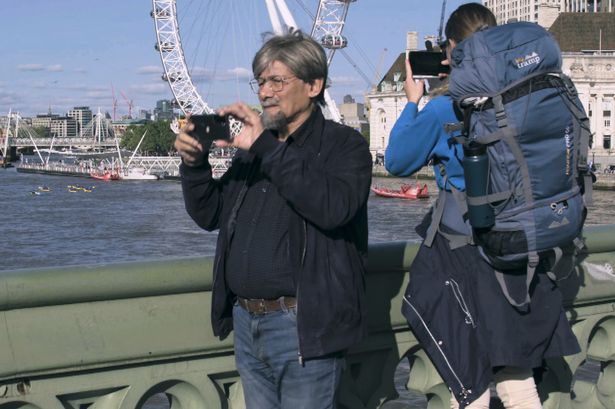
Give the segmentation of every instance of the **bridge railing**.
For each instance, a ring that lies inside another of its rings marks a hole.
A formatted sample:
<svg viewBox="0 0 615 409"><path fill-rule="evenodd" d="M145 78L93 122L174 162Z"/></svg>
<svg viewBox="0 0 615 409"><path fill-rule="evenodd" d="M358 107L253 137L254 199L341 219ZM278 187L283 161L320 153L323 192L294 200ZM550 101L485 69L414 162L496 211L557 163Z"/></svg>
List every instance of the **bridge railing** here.
<svg viewBox="0 0 615 409"><path fill-rule="evenodd" d="M36 146L40 148L43 147L48 147L52 145L52 140L54 147L76 146L91 147L115 147L116 145L114 139L107 139L100 141L95 140L92 138L82 138L72 137L70 138L35 138ZM33 147L34 145L30 138L9 138L9 146L24 147Z"/></svg>
<svg viewBox="0 0 615 409"><path fill-rule="evenodd" d="M172 408L243 408L243 399L239 379L234 363L232 337L220 342L211 332L209 311L211 298L212 261L209 257L131 263L7 271L0 272L0 409L139 408L164 391ZM417 244L398 242L371 245L367 281L369 337L350 352L340 391L340 408L376 408L396 396L394 373L401 359L410 358L409 389L426 397L430 408L448 408L448 391L413 336L400 312L403 292L408 282L407 271L417 250ZM583 350L576 356L546 362L539 388L545 408L614 408L615 402L615 225L587 228L589 254L562 287L567 300L566 310ZM589 359L600 362L600 371L597 383L573 379L573 375Z"/></svg>

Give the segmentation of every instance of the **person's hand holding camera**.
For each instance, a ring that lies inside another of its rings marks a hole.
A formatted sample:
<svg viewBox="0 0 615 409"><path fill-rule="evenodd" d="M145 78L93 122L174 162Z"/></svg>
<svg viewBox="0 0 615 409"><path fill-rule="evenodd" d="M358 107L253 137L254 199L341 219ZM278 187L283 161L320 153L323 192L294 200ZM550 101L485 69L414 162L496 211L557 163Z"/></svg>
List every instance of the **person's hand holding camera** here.
<svg viewBox="0 0 615 409"><path fill-rule="evenodd" d="M194 167L202 165L204 163L207 152L203 147L199 140L194 137L190 134L194 129L194 125L188 116L188 120L182 128L176 138L174 145L175 148L181 157L184 163L188 166Z"/></svg>
<svg viewBox="0 0 615 409"><path fill-rule="evenodd" d="M404 82L404 90L406 95L409 102L412 102L418 105L424 94L425 88L424 80L415 80L413 76L412 68L408 58L406 58L405 63L406 74L406 78Z"/></svg>
<svg viewBox="0 0 615 409"><path fill-rule="evenodd" d="M260 114L241 101L222 108L218 111L219 115L230 115L241 122L243 125L241 132L233 137L232 146L247 151L263 132L264 128L261 121Z"/></svg>

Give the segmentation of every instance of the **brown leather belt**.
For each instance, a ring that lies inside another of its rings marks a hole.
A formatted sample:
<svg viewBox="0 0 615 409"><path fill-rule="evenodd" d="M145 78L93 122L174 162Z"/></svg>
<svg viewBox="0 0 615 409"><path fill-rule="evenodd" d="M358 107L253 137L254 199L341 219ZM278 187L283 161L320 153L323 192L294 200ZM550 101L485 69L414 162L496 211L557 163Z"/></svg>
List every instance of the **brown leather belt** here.
<svg viewBox="0 0 615 409"><path fill-rule="evenodd" d="M247 311L251 313L260 315L278 311L288 309L295 308L297 304L295 297L285 296L287 297L281 297L277 299L248 299L240 297L237 297L238 304Z"/></svg>

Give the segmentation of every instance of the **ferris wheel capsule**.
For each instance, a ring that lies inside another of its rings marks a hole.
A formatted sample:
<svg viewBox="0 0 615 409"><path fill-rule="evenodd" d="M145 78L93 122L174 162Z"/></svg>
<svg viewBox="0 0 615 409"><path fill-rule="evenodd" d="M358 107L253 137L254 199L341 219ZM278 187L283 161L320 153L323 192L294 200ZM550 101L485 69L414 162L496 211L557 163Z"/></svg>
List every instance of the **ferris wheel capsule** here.
<svg viewBox="0 0 615 409"><path fill-rule="evenodd" d="M164 81L171 83L179 81L183 79L181 72L169 72L168 74L164 73L161 78Z"/></svg>
<svg viewBox="0 0 615 409"><path fill-rule="evenodd" d="M323 47L329 49L340 49L345 48L348 44L347 38L342 35L336 34L327 34L320 38L320 42Z"/></svg>
<svg viewBox="0 0 615 409"><path fill-rule="evenodd" d="M173 50L174 49L174 45L171 43L168 42L164 42L159 45L158 43L155 43L154 47L156 51L168 52Z"/></svg>
<svg viewBox="0 0 615 409"><path fill-rule="evenodd" d="M171 13L168 10L160 8L156 8L158 9L155 9L150 12L150 16L153 18L166 18L171 17Z"/></svg>

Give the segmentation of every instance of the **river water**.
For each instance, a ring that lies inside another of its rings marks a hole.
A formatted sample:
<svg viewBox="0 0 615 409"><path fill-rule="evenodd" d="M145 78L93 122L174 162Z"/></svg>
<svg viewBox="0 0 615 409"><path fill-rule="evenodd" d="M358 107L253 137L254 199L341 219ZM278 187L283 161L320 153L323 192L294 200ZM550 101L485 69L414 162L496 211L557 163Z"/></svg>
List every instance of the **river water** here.
<svg viewBox="0 0 615 409"><path fill-rule="evenodd" d="M185 212L180 185L177 181L140 181L100 182L92 179L19 173L14 168L0 169L0 189L2 224L0 239L0 271L12 269L116 262L214 254L217 233L210 233L198 228ZM426 212L437 194L434 181L426 181L433 198L418 200L403 200L382 198L371 194L369 200L369 242L407 240L418 240L414 227ZM615 191L598 191L594 193L595 205L589 212L588 224L610 223L615 217ZM374 178L374 184L396 188L408 179L386 178ZM92 191L69 191L68 185L82 185ZM49 187L50 191L31 194L43 186Z"/></svg>

